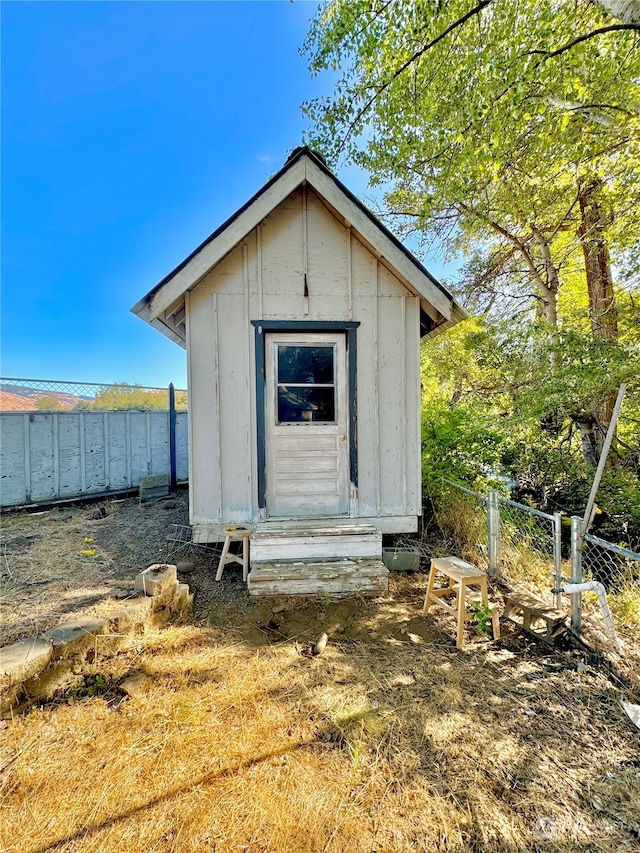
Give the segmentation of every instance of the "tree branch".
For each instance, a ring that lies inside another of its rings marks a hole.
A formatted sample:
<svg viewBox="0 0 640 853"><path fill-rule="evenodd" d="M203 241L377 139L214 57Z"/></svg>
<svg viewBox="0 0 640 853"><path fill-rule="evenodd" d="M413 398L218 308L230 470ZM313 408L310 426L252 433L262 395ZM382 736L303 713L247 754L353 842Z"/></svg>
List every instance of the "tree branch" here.
<svg viewBox="0 0 640 853"><path fill-rule="evenodd" d="M549 59L558 56L571 49L578 44L605 33L615 31L630 30L640 32L640 24L634 23L625 24L625 23L611 25L594 30L577 37L554 51L547 51L539 49L535 49L528 52L530 54L537 54L542 55L545 59Z"/></svg>
<svg viewBox="0 0 640 853"><path fill-rule="evenodd" d="M469 19L480 13L493 0L480 0L477 5L460 18L455 21L441 33L413 54L409 59L393 72L389 80L379 87L359 111L353 120L338 149L338 154L342 151L348 139L360 120L370 108L380 95L413 63L429 50L455 30L466 23Z"/></svg>

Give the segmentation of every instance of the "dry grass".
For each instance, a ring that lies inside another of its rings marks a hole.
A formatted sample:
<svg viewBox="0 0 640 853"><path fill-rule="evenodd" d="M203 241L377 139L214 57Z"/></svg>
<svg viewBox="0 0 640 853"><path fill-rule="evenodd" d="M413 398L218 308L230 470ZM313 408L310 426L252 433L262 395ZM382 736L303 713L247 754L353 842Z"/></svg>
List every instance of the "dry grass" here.
<svg viewBox="0 0 640 853"><path fill-rule="evenodd" d="M0 848L8 853L44 853L48 851L268 851L275 853L419 851L614 851L637 849L640 791L639 735L619 708L617 694L603 675L588 668L579 673L574 662L557 653L531 656L523 643L519 655L496 644L477 644L461 655L449 640L430 644L392 637L370 642L331 642L323 656L307 660L294 640L255 649L234 629L182 626L147 635L136 650L93 666L109 686L103 695L61 701L12 720L1 734L7 763L0 788ZM127 700L116 686L132 671L149 675L148 690Z"/></svg>
<svg viewBox="0 0 640 853"><path fill-rule="evenodd" d="M3 512L0 545L0 645L7 645L21 638L43 632L80 609L84 609L106 598L142 569L155 562L162 562L166 556L166 534L172 521L181 521L186 513L186 494L178 497L176 509L167 512L161 504L141 504L136 498L123 500L111 499L100 504L105 513L104 518L94 518L98 505L73 505L33 512Z"/></svg>
<svg viewBox="0 0 640 853"><path fill-rule="evenodd" d="M423 851L528 853L637 851L640 840L640 734L620 708L620 698L640 703L638 689L622 691L618 680L586 653L557 651L529 641L505 621L500 642L474 641L458 653L449 617L441 613L419 616L427 577L392 575L390 596L373 601L279 600L250 602L236 572L228 571L220 584L210 581L215 570L205 559L188 581L196 586L196 624L172 627L140 637L137 646L115 658L93 661L83 683L53 701L0 724L0 849L6 853L132 853L143 849L163 853L413 853ZM9 516L5 570L11 574L6 606L15 634L21 613L40 625L56 618L81 588L97 590L132 572L133 566L154 562L170 516L163 510L127 502L110 507L108 520L92 522L86 508L73 509L64 523L55 512L35 520ZM633 598L624 604L628 618L621 634L628 651L627 669L640 660ZM547 569L530 562L523 569L512 565L509 577L535 589L549 584ZM308 659L299 653L323 629L331 635L328 648L320 657ZM147 676L146 688L130 699L119 687L134 672ZM596 603L586 600L583 622L601 646ZM99 560L79 560L85 535L93 539ZM26 545L33 524L39 537Z"/></svg>

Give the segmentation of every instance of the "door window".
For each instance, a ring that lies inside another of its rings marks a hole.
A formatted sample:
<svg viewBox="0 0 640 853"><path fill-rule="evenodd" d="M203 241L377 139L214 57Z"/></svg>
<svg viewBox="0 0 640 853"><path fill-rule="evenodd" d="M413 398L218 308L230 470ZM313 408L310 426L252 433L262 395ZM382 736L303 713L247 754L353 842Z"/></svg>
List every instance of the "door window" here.
<svg viewBox="0 0 640 853"><path fill-rule="evenodd" d="M335 345L301 345L283 344L277 345L276 370L277 423L321 422L326 423L336 423Z"/></svg>

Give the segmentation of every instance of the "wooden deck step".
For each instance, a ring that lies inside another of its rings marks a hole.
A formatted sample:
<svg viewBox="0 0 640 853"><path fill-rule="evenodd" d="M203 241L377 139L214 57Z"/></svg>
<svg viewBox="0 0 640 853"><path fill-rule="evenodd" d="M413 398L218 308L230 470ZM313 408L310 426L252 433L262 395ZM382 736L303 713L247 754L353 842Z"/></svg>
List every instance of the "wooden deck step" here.
<svg viewBox="0 0 640 853"><path fill-rule="evenodd" d="M334 560L342 558L371 558L382 559L382 536L379 530L370 524L359 524L351 522L331 523L316 522L311 524L307 521L304 525L299 522L272 522L258 525L251 540L251 564L283 560Z"/></svg>
<svg viewBox="0 0 640 853"><path fill-rule="evenodd" d="M368 595L379 595L387 592L389 572L380 559L361 558L317 561L298 561L290 560L270 561L253 563L248 579L248 592L252 596L295 595L309 595L324 593L334 596L350 595L357 592Z"/></svg>

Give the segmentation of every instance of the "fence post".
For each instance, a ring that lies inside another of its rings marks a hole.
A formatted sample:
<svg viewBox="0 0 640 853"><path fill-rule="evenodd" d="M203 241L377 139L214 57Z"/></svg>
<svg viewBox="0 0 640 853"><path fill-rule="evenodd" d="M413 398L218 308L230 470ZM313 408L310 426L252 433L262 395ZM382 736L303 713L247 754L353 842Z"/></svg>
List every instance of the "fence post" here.
<svg viewBox="0 0 640 853"><path fill-rule="evenodd" d="M563 584L562 567L562 543L561 539L562 523L562 518L561 513L554 513L553 531L554 531L553 549L554 561L554 587L557 591L554 595L554 604L557 609L561 609L561 594L560 590Z"/></svg>
<svg viewBox="0 0 640 853"><path fill-rule="evenodd" d="M582 583L582 546L583 542L582 531L582 519L575 516L571 518L571 583ZM581 629L582 593L573 593L571 596L571 627L578 634L580 634Z"/></svg>
<svg viewBox="0 0 640 853"><path fill-rule="evenodd" d="M491 489L488 496L488 537L489 559L489 572L492 576L496 577L500 575L500 515L498 495L497 490Z"/></svg>
<svg viewBox="0 0 640 853"><path fill-rule="evenodd" d="M173 383L170 383L168 390L169 402L169 452L170 474L170 491L174 492L177 488L177 482L176 423L175 391Z"/></svg>

